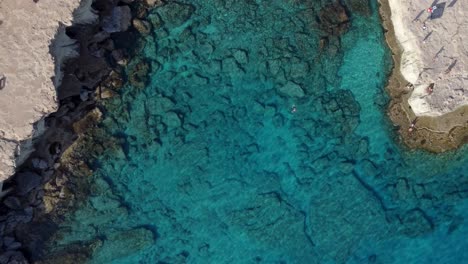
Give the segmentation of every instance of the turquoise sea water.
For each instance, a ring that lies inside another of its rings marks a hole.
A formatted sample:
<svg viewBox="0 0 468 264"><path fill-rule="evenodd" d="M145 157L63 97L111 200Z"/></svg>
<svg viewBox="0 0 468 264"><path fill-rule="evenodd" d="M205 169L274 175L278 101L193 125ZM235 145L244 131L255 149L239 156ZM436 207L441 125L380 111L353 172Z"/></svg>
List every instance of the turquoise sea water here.
<svg viewBox="0 0 468 264"><path fill-rule="evenodd" d="M103 154L93 166L95 172L90 181L91 195L76 212L70 214L59 229L60 239L53 242L51 252L79 244L97 243L89 263L462 263L468 261L468 177L467 148L438 156L406 149L400 145L385 112L388 100L384 88L392 63L383 35L375 1L371 1L370 15L352 13L350 30L339 38L328 35L328 45L320 50L320 37L325 36L316 17L328 1L270 0L182 0L154 10L149 16L154 28L152 34L145 38L144 53L131 64L144 61L151 64L150 82L143 89L126 85L119 97L108 103L102 127L121 144L118 149Z"/></svg>

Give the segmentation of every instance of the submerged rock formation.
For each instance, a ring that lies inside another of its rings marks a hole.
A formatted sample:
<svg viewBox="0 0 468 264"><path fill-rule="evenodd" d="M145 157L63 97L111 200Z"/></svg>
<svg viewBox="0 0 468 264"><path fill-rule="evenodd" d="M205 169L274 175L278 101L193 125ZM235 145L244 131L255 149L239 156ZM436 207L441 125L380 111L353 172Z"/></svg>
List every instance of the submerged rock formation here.
<svg viewBox="0 0 468 264"><path fill-rule="evenodd" d="M320 11L319 18L321 28L325 31L331 35L335 35L338 36L346 32L350 24L349 18L345 8L339 1L336 1L327 5Z"/></svg>

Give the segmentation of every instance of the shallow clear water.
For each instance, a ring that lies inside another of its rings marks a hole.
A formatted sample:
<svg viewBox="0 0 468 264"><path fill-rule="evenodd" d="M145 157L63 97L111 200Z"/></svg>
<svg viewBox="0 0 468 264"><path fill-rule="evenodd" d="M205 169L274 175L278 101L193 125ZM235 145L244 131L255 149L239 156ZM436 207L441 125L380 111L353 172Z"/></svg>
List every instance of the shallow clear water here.
<svg viewBox="0 0 468 264"><path fill-rule="evenodd" d="M468 261L467 218L468 175L467 150L437 156L407 150L400 146L385 113L387 99L384 88L391 64L374 1L370 17L353 14L351 29L339 39L331 37L328 46L320 50L320 36L324 36L315 18L324 2L275 0L265 1L193 0L170 4L153 11L149 18L155 27L153 34L147 37L144 52L139 59L152 64L151 81L145 88L126 86L119 97L108 103L103 128L120 143L119 147L99 157L91 183L92 194L77 211L69 215L59 231L61 239L54 242L52 250L63 249L72 244L98 242L90 263L460 263Z"/></svg>

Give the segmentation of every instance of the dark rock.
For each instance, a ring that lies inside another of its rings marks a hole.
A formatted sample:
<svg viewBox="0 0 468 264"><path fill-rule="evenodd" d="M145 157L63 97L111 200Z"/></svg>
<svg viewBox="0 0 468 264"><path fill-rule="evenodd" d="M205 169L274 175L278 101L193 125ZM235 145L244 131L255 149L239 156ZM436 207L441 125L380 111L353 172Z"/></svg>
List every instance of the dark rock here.
<svg viewBox="0 0 468 264"><path fill-rule="evenodd" d="M51 178L54 173L54 171L55 170L52 169L42 172L42 176L43 178L42 182L45 183L49 182Z"/></svg>
<svg viewBox="0 0 468 264"><path fill-rule="evenodd" d="M151 24L147 21L136 18L134 18L132 23L136 30L140 33L145 36L146 35L150 34L151 30Z"/></svg>
<svg viewBox="0 0 468 264"><path fill-rule="evenodd" d="M7 236L3 238L3 243L5 247L8 247L15 242L15 238L10 236Z"/></svg>
<svg viewBox="0 0 468 264"><path fill-rule="evenodd" d="M28 263L25 259L21 252L15 251L7 251L0 255L0 264L20 263Z"/></svg>
<svg viewBox="0 0 468 264"><path fill-rule="evenodd" d="M51 155L59 155L61 152L61 148L62 150L61 144L59 142L55 142L51 144L49 148L49 151Z"/></svg>
<svg viewBox="0 0 468 264"><path fill-rule="evenodd" d="M100 42L100 46L104 49L108 51L113 51L115 49L115 45L113 40L112 39L108 39L103 42L101 44Z"/></svg>
<svg viewBox="0 0 468 264"><path fill-rule="evenodd" d="M58 100L62 100L66 98L79 95L82 87L82 84L79 78L73 74L68 74L63 76L62 82L57 92L57 94Z"/></svg>
<svg viewBox="0 0 468 264"><path fill-rule="evenodd" d="M363 16L370 16L371 14L371 8L369 0L345 0L345 3L351 12L352 13L356 13Z"/></svg>
<svg viewBox="0 0 468 264"><path fill-rule="evenodd" d="M16 225L19 223L27 223L31 222L33 215L33 211L32 207L28 207L21 212L16 212L14 213L10 212L10 215L8 221L14 225Z"/></svg>
<svg viewBox="0 0 468 264"><path fill-rule="evenodd" d="M105 50L97 47L97 46L96 44L96 49L95 49L92 51L90 51L90 54L95 57L98 58L103 58L105 54Z"/></svg>
<svg viewBox="0 0 468 264"><path fill-rule="evenodd" d="M115 71L112 71L107 78L102 84L114 90L116 90L120 89L123 85L123 80L120 74Z"/></svg>
<svg viewBox="0 0 468 264"><path fill-rule="evenodd" d="M111 54L113 59L114 59L116 63L122 66L123 66L127 65L128 61L123 51L119 49L117 50L113 50Z"/></svg>
<svg viewBox="0 0 468 264"><path fill-rule="evenodd" d="M7 250L16 250L18 249L23 245L19 242L14 242L10 244L7 248Z"/></svg>
<svg viewBox="0 0 468 264"><path fill-rule="evenodd" d="M36 173L29 171L24 172L18 173L15 179L16 181L18 194L23 195L24 195L41 184L42 178L41 180L41 176Z"/></svg>
<svg viewBox="0 0 468 264"><path fill-rule="evenodd" d="M92 43L96 43L101 42L109 38L110 36L111 35L107 32L105 31L101 31L97 33L91 38L90 42Z"/></svg>
<svg viewBox="0 0 468 264"><path fill-rule="evenodd" d="M7 207L12 209L15 210L20 210L21 208L21 204L20 200L16 197L12 196L8 196L3 202Z"/></svg>
<svg viewBox="0 0 468 264"><path fill-rule="evenodd" d="M42 159L36 158L34 158L30 161L32 162L32 166L33 168L43 170L48 168L48 164L47 161L46 161Z"/></svg>
<svg viewBox="0 0 468 264"><path fill-rule="evenodd" d="M320 22L320 26L322 30L329 34L338 36L344 33L348 30L349 26L349 18L344 7L338 1L334 3L326 5L320 12L319 17Z"/></svg>
<svg viewBox="0 0 468 264"><path fill-rule="evenodd" d="M80 96L80 100L83 101L87 101L89 98L90 92L88 91L83 90L82 92L81 90Z"/></svg>
<svg viewBox="0 0 468 264"><path fill-rule="evenodd" d="M116 6L118 7L114 7L114 8L109 16L105 16L102 21L102 27L105 32L110 33L126 31L129 27L130 26L132 17L130 8L127 6Z"/></svg>
<svg viewBox="0 0 468 264"><path fill-rule="evenodd" d="M39 190L37 189L30 192L28 197L28 201L31 206L37 206L41 204L42 202L41 200L44 195L44 190Z"/></svg>
<svg viewBox="0 0 468 264"><path fill-rule="evenodd" d="M136 8L136 17L142 19L146 18L148 15L148 11L147 6L143 5L138 5Z"/></svg>

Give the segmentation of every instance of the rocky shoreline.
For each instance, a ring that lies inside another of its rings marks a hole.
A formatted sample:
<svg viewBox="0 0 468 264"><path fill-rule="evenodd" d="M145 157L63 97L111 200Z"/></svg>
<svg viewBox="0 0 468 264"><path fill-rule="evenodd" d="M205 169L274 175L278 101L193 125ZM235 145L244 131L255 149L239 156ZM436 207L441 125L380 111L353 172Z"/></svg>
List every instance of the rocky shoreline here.
<svg viewBox="0 0 468 264"><path fill-rule="evenodd" d="M101 240L85 245L81 244L58 255L43 256L44 243L51 237L65 214L74 208L78 202L88 196L92 191L89 183L92 170L86 160L100 154L104 149L111 150L120 143L104 134L97 125L102 117L102 105L110 98L115 97L126 80L136 87L144 87L147 75L151 70L151 64L144 61L129 62L139 48L137 44L140 35L148 34L152 25L144 20L148 10L163 3L156 0L96 0L92 7L99 13L99 22L89 25L73 25L67 28L67 34L80 43L80 56L68 61L65 67L62 85L58 88L59 110L46 118L47 130L35 144L36 150L23 165L15 176L5 183L3 197L0 207L0 263L79 263L85 261L94 248L98 247ZM407 103L408 92L404 87L406 83L399 70L399 62L401 55L393 30L387 1L382 0L380 9L386 32L386 38L394 54L395 66L388 85L388 91L393 99L389 107L389 114L392 120L399 128L403 141L412 148L422 148L436 152L440 152L455 148L466 141L467 128L440 133L422 125L425 119L419 122L416 131L412 133L407 132L413 117ZM331 26L325 28L336 34L346 30L348 20L342 7L332 6L333 10L338 10L343 16L340 21L330 21ZM324 46L328 45L328 38L323 38L320 44ZM322 20L327 21L328 17L323 13ZM123 69L129 63L129 72Z"/></svg>
<svg viewBox="0 0 468 264"><path fill-rule="evenodd" d="M408 82L402 75L400 70L401 66L402 50L395 34L395 30L391 18L391 12L388 0L380 0L380 13L385 31L386 40L392 52L392 56L394 61L394 67L388 81L387 90L391 98L391 101L388 108L388 114L398 131L400 139L405 145L412 149L421 149L436 153L440 153L456 149L464 144L468 143L468 124L463 117L467 107L463 107L451 113L436 117L423 116L419 117L415 115L408 102L412 92L408 87ZM415 124L414 129L410 129L413 123Z"/></svg>
<svg viewBox="0 0 468 264"><path fill-rule="evenodd" d="M0 263L29 263L36 262L50 263L56 261L63 263L77 263L86 256L74 255L68 259L62 257L60 261L52 259L44 260L43 252L45 243L54 233L64 214L74 207L74 203L88 195L87 182L91 171L81 155L92 147L81 140L84 134L95 127L102 114L99 106L107 99L117 94L125 79L143 81L145 74L149 72L144 66L134 67L135 73L127 75L123 69L138 48L136 44L140 35L148 31L147 24L143 19L149 9L163 2L153 0L95 0L92 6L100 18L93 24L73 24L66 28L66 34L79 44L79 56L66 61L63 71L63 80L57 91L59 106L57 111L45 118L46 131L34 144L36 149L18 170L16 174L4 183L0 208Z"/></svg>

